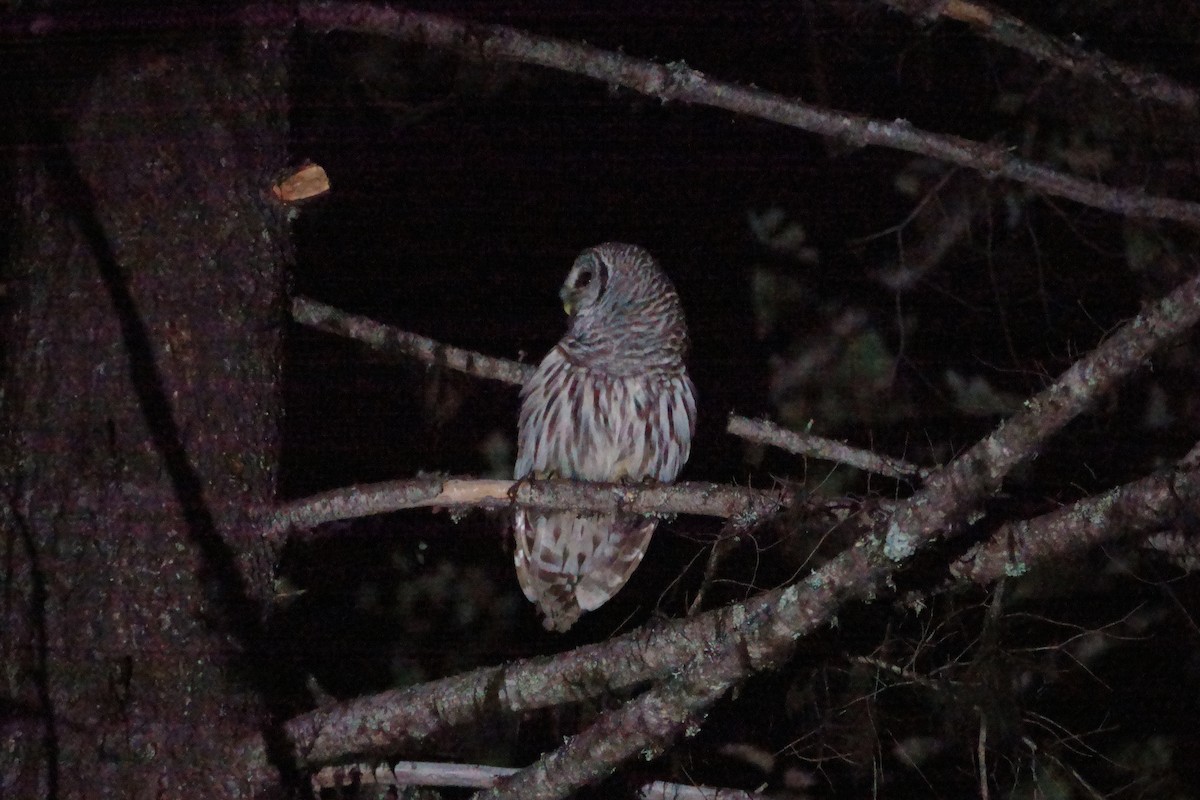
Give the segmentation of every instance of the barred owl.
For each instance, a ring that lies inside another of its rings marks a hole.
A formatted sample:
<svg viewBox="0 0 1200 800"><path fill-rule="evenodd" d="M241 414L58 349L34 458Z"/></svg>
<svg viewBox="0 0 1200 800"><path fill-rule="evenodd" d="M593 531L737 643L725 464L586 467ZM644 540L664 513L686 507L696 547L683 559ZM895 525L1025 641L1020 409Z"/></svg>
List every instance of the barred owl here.
<svg viewBox="0 0 1200 800"><path fill-rule="evenodd" d="M594 481L673 481L688 457L696 418L695 390L683 364L688 342L683 310L672 284L648 252L631 244L605 243L582 252L575 261L559 293L571 322L567 333L547 355L521 391L516 479L558 477ZM540 607L546 628L565 632L584 611L594 610L611 598L625 583L641 561L657 523L653 518L623 513L596 514L518 509L515 516L515 566L525 596Z"/></svg>

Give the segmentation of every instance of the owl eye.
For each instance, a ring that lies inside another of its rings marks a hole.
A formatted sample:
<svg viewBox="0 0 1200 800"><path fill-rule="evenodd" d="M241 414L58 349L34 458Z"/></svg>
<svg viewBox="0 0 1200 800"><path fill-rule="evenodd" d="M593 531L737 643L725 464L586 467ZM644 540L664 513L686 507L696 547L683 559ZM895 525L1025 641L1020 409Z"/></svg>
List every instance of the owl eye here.
<svg viewBox="0 0 1200 800"><path fill-rule="evenodd" d="M579 270L574 283L574 289L581 294L589 290L596 297L602 297L607 289L608 273L603 265L593 264Z"/></svg>

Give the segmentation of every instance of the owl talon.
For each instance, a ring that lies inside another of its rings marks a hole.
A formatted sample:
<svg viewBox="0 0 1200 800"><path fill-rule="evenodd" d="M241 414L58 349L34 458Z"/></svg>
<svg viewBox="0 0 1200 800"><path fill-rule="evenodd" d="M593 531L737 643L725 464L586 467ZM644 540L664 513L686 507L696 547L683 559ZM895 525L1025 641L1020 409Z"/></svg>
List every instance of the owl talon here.
<svg viewBox="0 0 1200 800"><path fill-rule="evenodd" d="M520 493L522 489L531 486L531 479L527 476L519 478L511 485L507 491L508 498L511 504L516 504Z"/></svg>

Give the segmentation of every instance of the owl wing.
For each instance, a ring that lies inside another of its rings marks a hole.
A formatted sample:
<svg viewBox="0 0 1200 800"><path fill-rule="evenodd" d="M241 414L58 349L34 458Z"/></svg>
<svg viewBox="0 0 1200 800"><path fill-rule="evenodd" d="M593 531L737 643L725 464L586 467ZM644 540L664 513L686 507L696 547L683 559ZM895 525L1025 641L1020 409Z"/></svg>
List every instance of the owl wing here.
<svg viewBox="0 0 1200 800"><path fill-rule="evenodd" d="M574 369L559 346L555 346L547 355L521 390L521 406L518 430L518 451L513 475L518 480L530 477L544 477L551 474L570 474L562 441L571 422L566 396L567 373Z"/></svg>
<svg viewBox="0 0 1200 800"><path fill-rule="evenodd" d="M623 381L624 390L630 398L629 402L614 405L614 428L621 432L614 444L622 453L613 479L642 480L648 478L666 483L674 481L688 458L696 424L695 390L690 379L685 373L644 376Z"/></svg>

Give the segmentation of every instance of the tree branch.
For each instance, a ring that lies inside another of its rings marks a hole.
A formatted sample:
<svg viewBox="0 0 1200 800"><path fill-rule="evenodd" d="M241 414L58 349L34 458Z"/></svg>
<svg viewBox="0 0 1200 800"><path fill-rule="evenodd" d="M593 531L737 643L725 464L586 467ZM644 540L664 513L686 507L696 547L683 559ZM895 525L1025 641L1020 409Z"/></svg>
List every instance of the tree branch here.
<svg viewBox="0 0 1200 800"><path fill-rule="evenodd" d="M791 493L784 489L769 492L695 481L668 485L633 485L555 480L524 481L447 478L392 481L341 488L288 503L277 510L265 529L268 534L280 534L290 529L308 530L330 522L423 507L507 509L516 504L529 507L597 512L681 513L756 521L764 519L793 504Z"/></svg>
<svg viewBox="0 0 1200 800"><path fill-rule="evenodd" d="M381 323L366 317L347 313L329 305L302 296L293 298L291 308L293 319L298 323L318 330L356 340L378 351L404 354L425 363L458 371L475 377L498 381L521 386L535 370L534 366L500 358L495 358L449 345Z"/></svg>
<svg viewBox="0 0 1200 800"><path fill-rule="evenodd" d="M877 474L904 480L927 476L929 471L905 461L850 446L838 441L807 433L792 431L765 420L753 420L731 414L727 424L726 432L750 441L775 446L795 454L808 456L843 464Z"/></svg>
<svg viewBox="0 0 1200 800"><path fill-rule="evenodd" d="M986 584L1006 576L1022 575L1037 563L1048 560L1051 555L1080 550L1106 540L1155 532L1175 522L1188 513L1200 513L1200 472L1176 469L1146 477L1112 489L1098 496L1086 498L1035 519L1005 524L985 542L975 546L949 568L954 579Z"/></svg>
<svg viewBox="0 0 1200 800"><path fill-rule="evenodd" d="M713 107L802 129L858 146L877 145L914 153L970 168L990 178L1001 177L1026 184L1035 190L1124 215L1200 222L1200 203L1150 196L1136 189L1124 190L1085 180L1012 155L1005 147L920 130L903 120L887 121L820 108L767 91L713 79L678 62L662 65L583 44L530 34L507 27L467 23L438 15L354 2L300 2L298 10L301 21L320 32L337 30L379 35L452 51L477 60L532 64L587 77L667 101L677 101ZM262 22L280 16L274 7L256 7L246 12L246 19Z"/></svg>
<svg viewBox="0 0 1200 800"><path fill-rule="evenodd" d="M1030 186L1034 190L1123 215L1200 222L1200 203L1146 195L1138 189L1119 189L1064 173L1039 163L1012 156L1008 148L916 129L904 120L887 121L817 107L770 92L710 78L678 61L663 65L582 44L525 33L511 28L464 22L438 15L358 2L302 2L297 6L261 5L246 7L229 16L217 11L203 13L205 26L238 23L257 28L285 29L298 19L316 30L367 33L452 51L477 60L526 63L580 75L661 99L704 105L801 129L859 146L878 145L921 155L969 168L991 178L1002 177ZM1075 71L1094 75L1108 68L1127 86L1141 86L1158 98L1186 107L1195 100L1170 83L1085 54L1079 59L1070 49L1053 46L1040 57L1053 58ZM25 37L84 30L95 25L96 15L9 15L2 29ZM960 12L957 16L999 37L1008 19L979 4L958 0L940 5L916 0L892 0L897 8ZM196 24L195 15L176 12L104 20L105 30L115 31L126 25L140 29L173 29ZM1006 44L1039 53L1029 28L1016 19L1021 31Z"/></svg>
<svg viewBox="0 0 1200 800"><path fill-rule="evenodd" d="M372 785L379 786L442 786L484 788L495 785L496 781L517 771L511 768L472 764L432 762L401 761L389 764L358 764L322 768L311 777L314 792L324 789L339 789L346 786ZM637 791L638 800L764 800L766 796L741 790L656 781L643 784Z"/></svg>
<svg viewBox="0 0 1200 800"><path fill-rule="evenodd" d="M303 757L299 766L306 767L344 760L348 754L390 755L408 748L425 748L454 730L477 725L480 719L497 713L518 715L620 691L674 672L696 654L697 643L724 641L739 622L759 615L763 608L778 602L784 590L779 588L737 604L641 630L549 658L526 659L326 707L295 718L287 724L287 732ZM1151 529L1155 521L1169 521L1170 513L1184 510L1162 482L1172 476L1160 475L1118 489L1129 499L1110 504L1130 510L1128 514L1108 513L1106 526L1090 528L1091 538L1056 534L1064 512L1085 520L1097 502L1094 497L1018 525L1005 525L951 568L960 583L968 580L985 586L1006 575L1128 533ZM1194 509L1194 498L1200 494L1200 473L1175 474L1177 496ZM244 750L247 765L266 766L260 742L250 742ZM862 543L838 557L848 563ZM843 572L845 581L865 579L866 575ZM1170 503L1165 514L1153 509L1160 502ZM1004 559L1011 549L1020 557Z"/></svg>
<svg viewBox="0 0 1200 800"><path fill-rule="evenodd" d="M509 781L491 796L554 797L608 773L614 766L638 751L654 752L670 743L735 682L789 654L792 640L827 620L844 598L874 589L902 561L940 532L948 532L1020 462L1035 453L1040 444L1136 366L1160 343L1196 321L1195 279L1168 298L1181 306L1160 303L1076 365L1013 420L945 469L934 474L925 490L901 506L890 523L800 584L793 585L735 624L736 644L703 654L679 677L652 689L620 710L604 715L595 726ZM688 69L635 62L586 48L563 54L564 45L497 28L465 37L463 26L449 32L459 46L483 57L506 58L559 67L574 58L573 70L664 98L705 102L710 91L721 90L730 101L710 104L752 113L865 144L888 144L1026 182L1042 190L1116 211L1193 220L1198 209L1192 204L1126 194L1054 172L964 140L922 135L903 123L888 125L793 105L774 96L713 82ZM381 21L394 24L368 8L369 30ZM429 33L417 23L421 39L431 44Z"/></svg>
<svg viewBox="0 0 1200 800"><path fill-rule="evenodd" d="M287 731L307 766L341 760L351 753L387 755L408 748L427 746L454 729L468 726L493 713L521 714L629 688L675 671L696 653L696 643L725 641L740 622L760 616L763 609L779 602L785 590L777 589L744 602L636 632L549 658L528 659L503 666L487 668L314 711L288 722ZM1188 472L1150 477L1108 493L1120 495L1110 503L1096 497L1025 522L1004 526L951 569L956 578L985 585L1010 573L1091 546L1104 539L1151 529L1189 508L1194 511L1200 490L1200 473L1185 467ZM1065 514L1086 521L1097 507L1108 508L1105 525L1086 528L1089 537L1071 536L1071 526L1061 524ZM870 578L865 572L844 569L865 546L863 542L837 557L843 569L828 576L849 583ZM245 763L261 770L266 762L260 741L245 745ZM830 583L808 579L813 592ZM1164 484L1174 479L1174 490ZM1005 558L1013 550L1018 558Z"/></svg>
<svg viewBox="0 0 1200 800"><path fill-rule="evenodd" d="M976 0L880 0L887 6L918 19L925 20L940 17L965 23L984 37L1067 72L1086 77L1106 85L1116 80L1135 98L1155 100L1193 113L1199 105L1197 91L1161 74L1128 66L1099 53L1088 52L1083 48L1044 33L1004 10Z"/></svg>
<svg viewBox="0 0 1200 800"><path fill-rule="evenodd" d="M588 699L617 690L626 690L674 671L693 658L704 643L719 641L741 621L779 598L784 590L776 589L740 603L681 619L671 620L564 653L477 669L466 673L321 708L296 717L286 724L286 731L300 758L300 768L343 761L348 754L382 758L403 750L433 746L455 728L477 725L480 719L498 713L520 714ZM245 764L261 767L265 760L260 740L245 744Z"/></svg>

